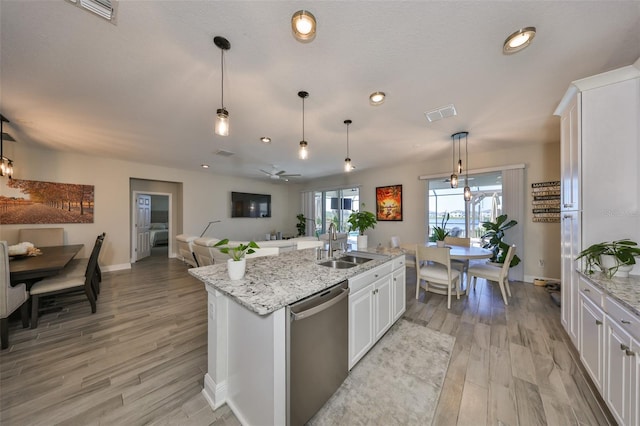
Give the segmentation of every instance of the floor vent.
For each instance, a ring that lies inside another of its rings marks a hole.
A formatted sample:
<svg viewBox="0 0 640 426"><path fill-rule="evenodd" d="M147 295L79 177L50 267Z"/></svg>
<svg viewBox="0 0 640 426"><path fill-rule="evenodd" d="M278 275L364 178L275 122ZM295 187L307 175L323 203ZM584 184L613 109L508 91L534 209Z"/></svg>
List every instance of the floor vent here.
<svg viewBox="0 0 640 426"><path fill-rule="evenodd" d="M232 152L220 149L215 152L215 155L217 155L225 157L229 157L235 154Z"/></svg>
<svg viewBox="0 0 640 426"><path fill-rule="evenodd" d="M444 106L431 111L425 112L425 115L429 123L457 115L456 109L453 104L449 104L451 105Z"/></svg>

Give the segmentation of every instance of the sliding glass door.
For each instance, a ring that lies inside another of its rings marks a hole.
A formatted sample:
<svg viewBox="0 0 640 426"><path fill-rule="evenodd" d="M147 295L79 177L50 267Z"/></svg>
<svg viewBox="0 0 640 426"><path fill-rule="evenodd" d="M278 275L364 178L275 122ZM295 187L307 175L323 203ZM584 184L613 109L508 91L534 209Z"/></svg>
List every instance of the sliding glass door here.
<svg viewBox="0 0 640 426"><path fill-rule="evenodd" d="M314 215L315 231L317 235L326 233L331 223L334 223L338 232L347 232L348 226L347 220L352 211L359 209L359 188L351 188L349 189L339 189L323 191L316 191L314 194Z"/></svg>

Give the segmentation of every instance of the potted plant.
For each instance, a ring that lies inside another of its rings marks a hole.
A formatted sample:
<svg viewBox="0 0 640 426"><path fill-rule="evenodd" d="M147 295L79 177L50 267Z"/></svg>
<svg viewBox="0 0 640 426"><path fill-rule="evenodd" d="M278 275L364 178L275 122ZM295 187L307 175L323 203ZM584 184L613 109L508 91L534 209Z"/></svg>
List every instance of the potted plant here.
<svg viewBox="0 0 640 426"><path fill-rule="evenodd" d="M511 228L517 224L517 221L513 220L507 220L508 218L506 214L497 217L495 222L483 222L482 225L486 231L482 236L483 248L491 250L493 254L489 261L500 264L504 263L509 247L509 245L503 241L504 235L506 230ZM516 255L514 255L510 263L510 267L513 267L519 264L522 260Z"/></svg>
<svg viewBox="0 0 640 426"><path fill-rule="evenodd" d="M243 278L246 270L246 260L245 255L254 253L255 252L254 248L260 248L254 241L251 241L247 244L240 243L239 245L232 247L228 247L229 239L222 239L213 246L217 248L223 253L227 254L231 257L227 262L228 272L230 280L238 280Z"/></svg>
<svg viewBox="0 0 640 426"><path fill-rule="evenodd" d="M368 229L374 229L377 222L375 215L371 212L363 210L358 211L354 210L350 215L347 221L350 227L350 229L358 232L357 243L358 249L366 248L368 243L368 239L364 232ZM362 208L364 208L365 204L362 204Z"/></svg>
<svg viewBox="0 0 640 426"><path fill-rule="evenodd" d="M449 231L446 230L446 226L450 217L450 213L446 213L442 218L440 226L433 226L431 235L428 241L435 242L438 247L444 247L444 242L445 238L449 235Z"/></svg>
<svg viewBox="0 0 640 426"><path fill-rule="evenodd" d="M580 252L576 260L583 258L585 259L585 273L590 274L594 273L594 266L597 266L608 279L614 276L621 277L628 277L629 273L635 263L635 257L640 256L640 249L635 242L628 239L623 239L610 242L603 242L592 245Z"/></svg>
<svg viewBox="0 0 640 426"><path fill-rule="evenodd" d="M306 233L306 222L308 219L304 217L305 216L301 213L296 216L298 222L296 225L298 233L298 236L304 236Z"/></svg>

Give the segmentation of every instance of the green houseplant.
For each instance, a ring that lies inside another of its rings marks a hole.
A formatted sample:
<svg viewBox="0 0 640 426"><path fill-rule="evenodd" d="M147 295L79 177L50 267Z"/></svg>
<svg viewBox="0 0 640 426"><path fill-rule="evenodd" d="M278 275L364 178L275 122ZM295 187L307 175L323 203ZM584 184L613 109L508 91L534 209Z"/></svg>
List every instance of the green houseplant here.
<svg viewBox="0 0 640 426"><path fill-rule="evenodd" d="M446 213L442 218L440 226L433 226L431 236L430 234L429 241L433 242L444 241L447 236L449 235L449 231L445 230L450 217L450 213Z"/></svg>
<svg viewBox="0 0 640 426"><path fill-rule="evenodd" d="M368 229L374 229L377 222L375 215L371 212L363 210L358 211L354 210L350 215L347 221L351 230L357 231L359 235L357 242L359 249L367 247L367 236L363 233ZM365 207L363 203L362 205L363 209Z"/></svg>
<svg viewBox="0 0 640 426"><path fill-rule="evenodd" d="M227 262L227 271L231 280L238 280L244 277L246 269L246 260L245 255L255 253L255 249L260 248L253 240L246 244L241 243L233 247L228 247L229 239L224 239L219 241L213 246L219 249L223 253L227 254L231 257Z"/></svg>
<svg viewBox="0 0 640 426"><path fill-rule="evenodd" d="M603 273L606 277L610 278L615 275L624 277L628 275L628 271L636 264L635 257L640 256L640 249L636 242L626 239L609 242L603 242L592 245L580 252L576 260L583 258L585 259L585 273L592 274L595 272L594 267L597 266ZM607 257L611 258L611 262L607 262ZM629 266L629 268L624 267Z"/></svg>
<svg viewBox="0 0 640 426"><path fill-rule="evenodd" d="M486 221L482 223L483 228L487 231L481 236L483 243L482 247L492 251L493 255L490 259L491 262L498 263L504 263L509 247L509 245L503 241L505 231L513 227L518 223L514 220L507 220L508 218L506 214L497 217L495 222ZM514 255L510 263L510 267L513 267L519 264L522 260L516 255Z"/></svg>

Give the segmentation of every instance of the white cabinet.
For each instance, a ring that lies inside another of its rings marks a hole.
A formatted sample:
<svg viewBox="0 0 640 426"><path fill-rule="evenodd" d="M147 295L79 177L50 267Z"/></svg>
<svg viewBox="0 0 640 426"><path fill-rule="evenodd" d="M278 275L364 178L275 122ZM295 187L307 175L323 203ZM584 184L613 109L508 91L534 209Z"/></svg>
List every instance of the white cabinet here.
<svg viewBox="0 0 640 426"><path fill-rule="evenodd" d="M596 305L595 305L587 295L581 293L580 308L580 359L590 375L597 388L602 391L603 374L604 364L604 312Z"/></svg>
<svg viewBox="0 0 640 426"><path fill-rule="evenodd" d="M568 211L562 213L561 224L561 276L562 285L561 290L561 322L576 347L579 347L579 283L578 274L576 270L578 263L575 259L578 255L580 246L580 217L581 213L578 211Z"/></svg>
<svg viewBox="0 0 640 426"><path fill-rule="evenodd" d="M631 370L630 397L631 404L630 405L630 420L629 424L633 424L638 425L640 422L640 341L633 339L632 344L631 353L626 354L631 357Z"/></svg>
<svg viewBox="0 0 640 426"><path fill-rule="evenodd" d="M580 210L580 196L581 158L580 119L581 115L580 110L580 93L576 92L574 96L572 96L561 117L561 208L564 210Z"/></svg>
<svg viewBox="0 0 640 426"><path fill-rule="evenodd" d="M349 300L349 370L353 367L375 344L401 315L405 310L406 302L405 275L404 255L354 277L349 280L350 293Z"/></svg>
<svg viewBox="0 0 640 426"><path fill-rule="evenodd" d="M630 421L631 410L630 409L631 395L632 365L633 357L627 355L627 351L631 351L631 338L613 319L607 321L605 342L606 346L606 379L605 388L603 393L606 402L619 424L624 425L634 424Z"/></svg>

